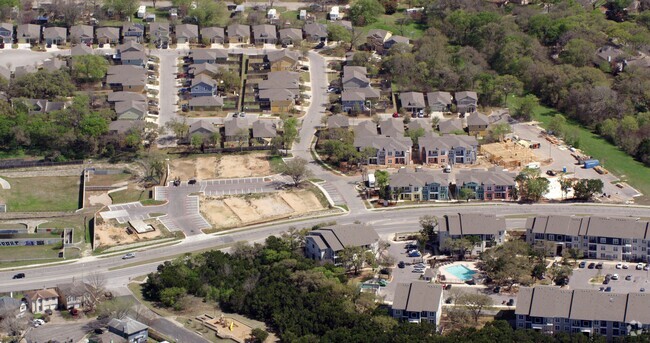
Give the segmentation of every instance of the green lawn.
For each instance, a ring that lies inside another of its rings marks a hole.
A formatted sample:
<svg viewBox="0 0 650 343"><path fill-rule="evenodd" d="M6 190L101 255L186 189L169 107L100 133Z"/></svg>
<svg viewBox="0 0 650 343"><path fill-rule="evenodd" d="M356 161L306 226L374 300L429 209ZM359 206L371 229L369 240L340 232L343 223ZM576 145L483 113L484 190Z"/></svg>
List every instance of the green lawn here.
<svg viewBox="0 0 650 343"><path fill-rule="evenodd" d="M58 258L58 253L61 248L61 244L54 244L56 245L32 246L17 246L3 247L2 252L0 255L0 267L4 267L4 262L23 262L23 261L32 263L39 262L34 260L52 260Z"/></svg>
<svg viewBox="0 0 650 343"><path fill-rule="evenodd" d="M73 228L73 240L75 243L84 241L89 242L88 232L86 230L86 226L89 226L89 223L93 216L89 214L85 216L80 215L58 218L53 219L45 223L39 225L40 228L56 228L60 229L69 228Z"/></svg>
<svg viewBox="0 0 650 343"><path fill-rule="evenodd" d="M599 136L599 135L571 120L567 120L567 124L577 129L579 133L581 150L599 160L603 163L605 168L616 175L622 180L628 183L639 191L645 195L637 198L636 197L635 202L642 203L646 203L650 202L650 168L645 166L634 158ZM539 105L534 110L533 119L540 122L542 127L547 127L552 117L559 113L554 109ZM519 102L520 98L512 97L508 97L508 104L509 108L516 108Z"/></svg>
<svg viewBox="0 0 650 343"><path fill-rule="evenodd" d="M142 190L136 189L129 187L128 189L110 193L109 195L111 198L114 204L126 203L142 201L149 200L149 190Z"/></svg>
<svg viewBox="0 0 650 343"><path fill-rule="evenodd" d="M15 178L3 178L11 184L11 189L7 190L0 190L0 201L6 203L8 212L28 212L51 211L73 211L79 209L80 177L76 176L59 176L57 177L37 177Z"/></svg>
<svg viewBox="0 0 650 343"><path fill-rule="evenodd" d="M271 167L271 171L275 173L280 173L281 171L282 166L284 165L284 161L282 160L282 156L275 155L270 157L269 158L269 162Z"/></svg>
<svg viewBox="0 0 650 343"><path fill-rule="evenodd" d="M397 24L397 19L406 18L405 12L398 12L392 15L381 15L375 23L366 26L362 29L367 33L370 29L383 29L392 32L392 34L407 37L411 39L417 39L422 36L426 27L423 25L416 23L411 20L407 25L401 25Z"/></svg>

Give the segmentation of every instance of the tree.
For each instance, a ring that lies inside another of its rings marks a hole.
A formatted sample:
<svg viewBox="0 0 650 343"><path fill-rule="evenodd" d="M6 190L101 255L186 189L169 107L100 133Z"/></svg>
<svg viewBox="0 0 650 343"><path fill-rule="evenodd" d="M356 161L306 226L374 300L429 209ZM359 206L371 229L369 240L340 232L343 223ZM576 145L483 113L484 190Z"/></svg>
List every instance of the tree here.
<svg viewBox="0 0 650 343"><path fill-rule="evenodd" d="M566 199L568 191L572 188L573 184L573 180L562 177L559 181L561 191L562 191L564 199L565 197Z"/></svg>
<svg viewBox="0 0 650 343"><path fill-rule="evenodd" d="M93 309L100 303L103 298L106 291L106 279L104 275L98 272L93 272L86 277L85 284L86 291L89 296L86 304L85 304L88 308Z"/></svg>
<svg viewBox="0 0 650 343"><path fill-rule="evenodd" d="M377 187L379 190L380 196L384 199L389 200L387 196L389 194L387 194L390 176L388 172L383 170L377 170L374 174L375 178L375 182Z"/></svg>
<svg viewBox="0 0 650 343"><path fill-rule="evenodd" d="M458 299L456 303L466 307L470 312L475 322L478 323L478 320L483 310L489 309L493 304L493 300L489 295L478 293L472 293L468 292L461 295Z"/></svg>
<svg viewBox="0 0 650 343"><path fill-rule="evenodd" d="M298 140L298 120L293 117L289 117L283 121L282 143L283 149L289 149L294 141Z"/></svg>
<svg viewBox="0 0 650 343"><path fill-rule="evenodd" d="M549 131L551 131L556 135L560 135L564 132L564 128L566 124L566 120L564 116L560 114L556 114L551 120L549 123L548 127Z"/></svg>
<svg viewBox="0 0 650 343"><path fill-rule="evenodd" d="M573 271L573 267L568 265L564 265L559 263L554 263L548 270L549 274L552 275L552 281L556 283L560 283L567 279L572 275Z"/></svg>
<svg viewBox="0 0 650 343"><path fill-rule="evenodd" d="M593 56L596 51L596 45L590 42L583 39L578 38L574 38L569 41L560 54L560 58L564 63L571 64L577 67L583 67L588 65L592 62Z"/></svg>
<svg viewBox="0 0 650 343"><path fill-rule="evenodd" d="M359 271L364 265L366 256L365 252L362 247L353 246L346 246L342 251L338 253L339 260L347 271L353 270L354 275L358 275Z"/></svg>
<svg viewBox="0 0 650 343"><path fill-rule="evenodd" d="M350 8L349 12L349 16L352 22L356 26L365 26L376 22L378 17L385 11L382 5L376 0L357 0Z"/></svg>
<svg viewBox="0 0 650 343"><path fill-rule="evenodd" d="M136 0L104 0L104 7L108 9L112 9L116 13L117 13L120 19L124 19L131 16L136 10L138 6L139 2Z"/></svg>
<svg viewBox="0 0 650 343"><path fill-rule="evenodd" d="M144 180L146 182L150 182L159 183L161 179L165 172L166 168L164 158L162 155L155 153L150 153L145 156L143 161L143 165L146 169Z"/></svg>
<svg viewBox="0 0 650 343"><path fill-rule="evenodd" d="M22 97L33 99L53 99L59 97L67 97L71 96L75 90L75 86L72 82L68 73L62 70L51 72L43 69L33 73L29 73L16 78L12 81L9 90L9 94L11 98Z"/></svg>
<svg viewBox="0 0 650 343"><path fill-rule="evenodd" d="M582 179L576 182L575 182L573 186L574 190L574 197L581 200L588 200L592 198L594 194L598 193L602 193L604 185L601 179Z"/></svg>
<svg viewBox="0 0 650 343"><path fill-rule="evenodd" d="M62 17L64 23L66 27L70 27L74 25L82 11L80 4L73 0L55 0L52 5L53 10L56 17Z"/></svg>
<svg viewBox="0 0 650 343"><path fill-rule="evenodd" d="M352 38L351 33L348 29L341 25L335 24L330 24L327 26L328 34L328 40L334 42L339 42L350 43Z"/></svg>
<svg viewBox="0 0 650 343"><path fill-rule="evenodd" d="M475 191L470 188L465 187L461 187L459 191L459 200L466 200L468 203L470 199L474 199L476 196L476 195Z"/></svg>
<svg viewBox="0 0 650 343"><path fill-rule="evenodd" d="M7 335L10 340L7 342L21 342L30 327L31 315L27 313L19 317L17 315L16 311L12 311L8 309L4 310L0 310L0 318L3 318L0 321L0 331Z"/></svg>
<svg viewBox="0 0 650 343"><path fill-rule="evenodd" d="M489 136L491 141L503 141L505 137L505 135L512 132L511 129L510 125L506 123L498 123L491 126L488 133Z"/></svg>
<svg viewBox="0 0 650 343"><path fill-rule="evenodd" d="M202 145L204 141L203 136L200 134L193 134L191 137L190 142L191 146L195 149L199 149Z"/></svg>
<svg viewBox="0 0 650 343"><path fill-rule="evenodd" d="M132 306L134 302L125 298L114 298L114 299L107 301L102 302L97 309L100 316L108 318L123 319L130 315Z"/></svg>
<svg viewBox="0 0 650 343"><path fill-rule="evenodd" d="M534 109L538 106L539 100L535 95L529 94L522 98L518 106L515 110L514 115L515 118L525 121L529 121L533 118Z"/></svg>
<svg viewBox="0 0 650 343"><path fill-rule="evenodd" d="M190 10L190 16L194 18L196 22L200 27L219 26L223 27L227 25L229 17L229 13L226 4L221 1L199 0L196 4L196 8Z"/></svg>
<svg viewBox="0 0 650 343"><path fill-rule="evenodd" d="M484 251L480 256L479 268L485 271L487 276L495 283L499 285L511 287L517 283L524 285L530 284L532 281L533 260L535 259L531 254L531 250L529 246L526 242L516 240L514 241L508 241L497 247Z"/></svg>
<svg viewBox="0 0 650 343"><path fill-rule="evenodd" d="M184 305L183 300L187 293L186 289L181 287L173 287L169 288L166 288L161 291L160 295L160 299L162 304L167 307L172 307L173 309L178 311L183 309Z"/></svg>
<svg viewBox="0 0 650 343"><path fill-rule="evenodd" d="M240 89L241 83L241 78L239 74L231 70L224 70L218 75L217 79L224 82L222 84L225 92L229 92L233 93Z"/></svg>
<svg viewBox="0 0 650 343"><path fill-rule="evenodd" d="M250 133L249 129L243 128L239 128L235 133L235 140L237 143L241 152L243 149L244 145L248 145L249 143L250 137Z"/></svg>
<svg viewBox="0 0 650 343"><path fill-rule="evenodd" d="M181 122L175 118L165 123L166 128L172 131L176 137L176 138L180 140L184 139L189 132L189 126L184 118Z"/></svg>
<svg viewBox="0 0 650 343"><path fill-rule="evenodd" d="M263 343L268 337L269 335L270 334L263 329L259 328L255 328L251 331L251 335L253 338L255 343Z"/></svg>
<svg viewBox="0 0 650 343"><path fill-rule="evenodd" d="M284 164L281 168L283 174L287 175L291 178L293 182L296 187L302 183L304 179L311 177L312 173L308 166L308 161L305 160L299 157L295 157Z"/></svg>
<svg viewBox="0 0 650 343"><path fill-rule="evenodd" d="M408 131L407 136L410 137L414 145L417 145L418 143L419 138L424 136L425 134L425 132L423 128L416 128L418 129ZM409 117L404 117L407 118Z"/></svg>
<svg viewBox="0 0 650 343"><path fill-rule="evenodd" d="M471 252L476 245L481 241L479 236L464 236L466 237L455 239L448 239L444 245L452 252L457 252L460 259L464 259L465 255L469 252Z"/></svg>
<svg viewBox="0 0 650 343"><path fill-rule="evenodd" d="M526 168L514 179L518 184L519 189L518 191L521 198L528 201L536 202L540 200L549 190L550 181L540 175L541 171L537 168Z"/></svg>
<svg viewBox="0 0 650 343"><path fill-rule="evenodd" d="M96 82L101 80L106 74L108 67L108 62L103 56L97 55L82 55L78 56L72 56L73 64L72 69L76 79L80 80L82 82Z"/></svg>
<svg viewBox="0 0 650 343"><path fill-rule="evenodd" d="M422 229L420 231L421 236L425 238L428 242L435 241L436 231L438 228L438 221L437 217L430 215L426 215L419 218L419 222Z"/></svg>

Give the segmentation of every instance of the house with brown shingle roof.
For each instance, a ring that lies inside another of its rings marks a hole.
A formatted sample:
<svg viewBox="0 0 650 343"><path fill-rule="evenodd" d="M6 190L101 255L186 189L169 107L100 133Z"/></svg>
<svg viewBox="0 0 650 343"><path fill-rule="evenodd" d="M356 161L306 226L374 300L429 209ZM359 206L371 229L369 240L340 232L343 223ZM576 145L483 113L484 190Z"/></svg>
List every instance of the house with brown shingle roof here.
<svg viewBox="0 0 650 343"><path fill-rule="evenodd" d="M183 43L194 42L192 43L198 42L199 35L198 32L198 26L193 24L181 24L175 26L175 35L177 43L181 44Z"/></svg>
<svg viewBox="0 0 650 343"><path fill-rule="evenodd" d="M207 27L201 29L201 38L204 42L206 40L213 44L223 44L225 41L225 32L224 28L218 27Z"/></svg>
<svg viewBox="0 0 650 343"><path fill-rule="evenodd" d="M279 42L284 45L294 45L302 41L302 32L300 29L294 28L287 28L283 29L279 29Z"/></svg>
<svg viewBox="0 0 650 343"><path fill-rule="evenodd" d="M23 24L17 26L16 33L16 38L18 43L29 43L33 45L40 43L41 35L41 26L33 24Z"/></svg>
<svg viewBox="0 0 650 343"><path fill-rule="evenodd" d="M262 25L256 25L252 27L253 36L254 44L258 45L267 44L277 44L277 27L274 25L264 24Z"/></svg>
<svg viewBox="0 0 650 343"><path fill-rule="evenodd" d="M439 325L442 313L443 291L442 285L429 283L422 281L414 281L410 283L399 283L396 288L391 310L392 317L400 320L404 320L413 323L427 322L435 325Z"/></svg>
<svg viewBox="0 0 650 343"><path fill-rule="evenodd" d="M29 310L33 313L43 313L47 310L55 311L58 308L59 302L58 303L59 296L55 289L49 288L50 289L45 289L23 292L25 302L27 302Z"/></svg>
<svg viewBox="0 0 650 343"><path fill-rule="evenodd" d="M250 26L246 25L238 24L232 24L227 27L227 34L229 43L250 43Z"/></svg>
<svg viewBox="0 0 650 343"><path fill-rule="evenodd" d="M75 25L70 28L70 37L71 43L76 44L84 44L88 45L93 43L94 39L94 30L93 26L87 25Z"/></svg>
<svg viewBox="0 0 650 343"><path fill-rule="evenodd" d="M105 44L109 44L113 45L119 43L119 28L115 27L101 27L96 30L97 41L99 45ZM141 44L142 40L140 39L134 39L136 38L130 40ZM134 26L128 26L131 28L137 28ZM129 39L125 39L125 43L129 41ZM127 33L128 35L128 30ZM135 37L137 36L132 36Z"/></svg>
<svg viewBox="0 0 650 343"><path fill-rule="evenodd" d="M286 71L293 70L297 67L299 60L300 56L298 52L291 51L287 49L282 49L280 50L272 51L267 53L266 60L270 63L270 67L271 71Z"/></svg>

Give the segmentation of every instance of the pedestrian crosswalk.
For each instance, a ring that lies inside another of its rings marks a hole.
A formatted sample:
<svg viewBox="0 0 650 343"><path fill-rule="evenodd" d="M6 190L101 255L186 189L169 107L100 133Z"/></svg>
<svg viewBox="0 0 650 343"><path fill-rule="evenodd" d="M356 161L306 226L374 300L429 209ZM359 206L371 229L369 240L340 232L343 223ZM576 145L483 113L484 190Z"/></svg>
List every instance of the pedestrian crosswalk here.
<svg viewBox="0 0 650 343"><path fill-rule="evenodd" d="M346 204L346 203L342 196L334 184L327 182L320 184L330 197L335 205L341 205Z"/></svg>

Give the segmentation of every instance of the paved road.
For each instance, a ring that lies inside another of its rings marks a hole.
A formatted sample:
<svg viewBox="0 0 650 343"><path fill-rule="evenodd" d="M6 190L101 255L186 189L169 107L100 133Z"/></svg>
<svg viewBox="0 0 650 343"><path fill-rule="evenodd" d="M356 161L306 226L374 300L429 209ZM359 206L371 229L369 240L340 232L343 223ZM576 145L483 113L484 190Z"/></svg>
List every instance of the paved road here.
<svg viewBox="0 0 650 343"><path fill-rule="evenodd" d="M151 50L151 54L160 58L159 71L159 77L160 89L158 125L163 128L166 123L174 120L182 121L183 117L178 114L176 105L178 92L178 88L176 85L176 78L175 74L177 71L176 63L179 56L179 52L172 50ZM159 141L166 145L175 142L172 131L160 136Z"/></svg>

